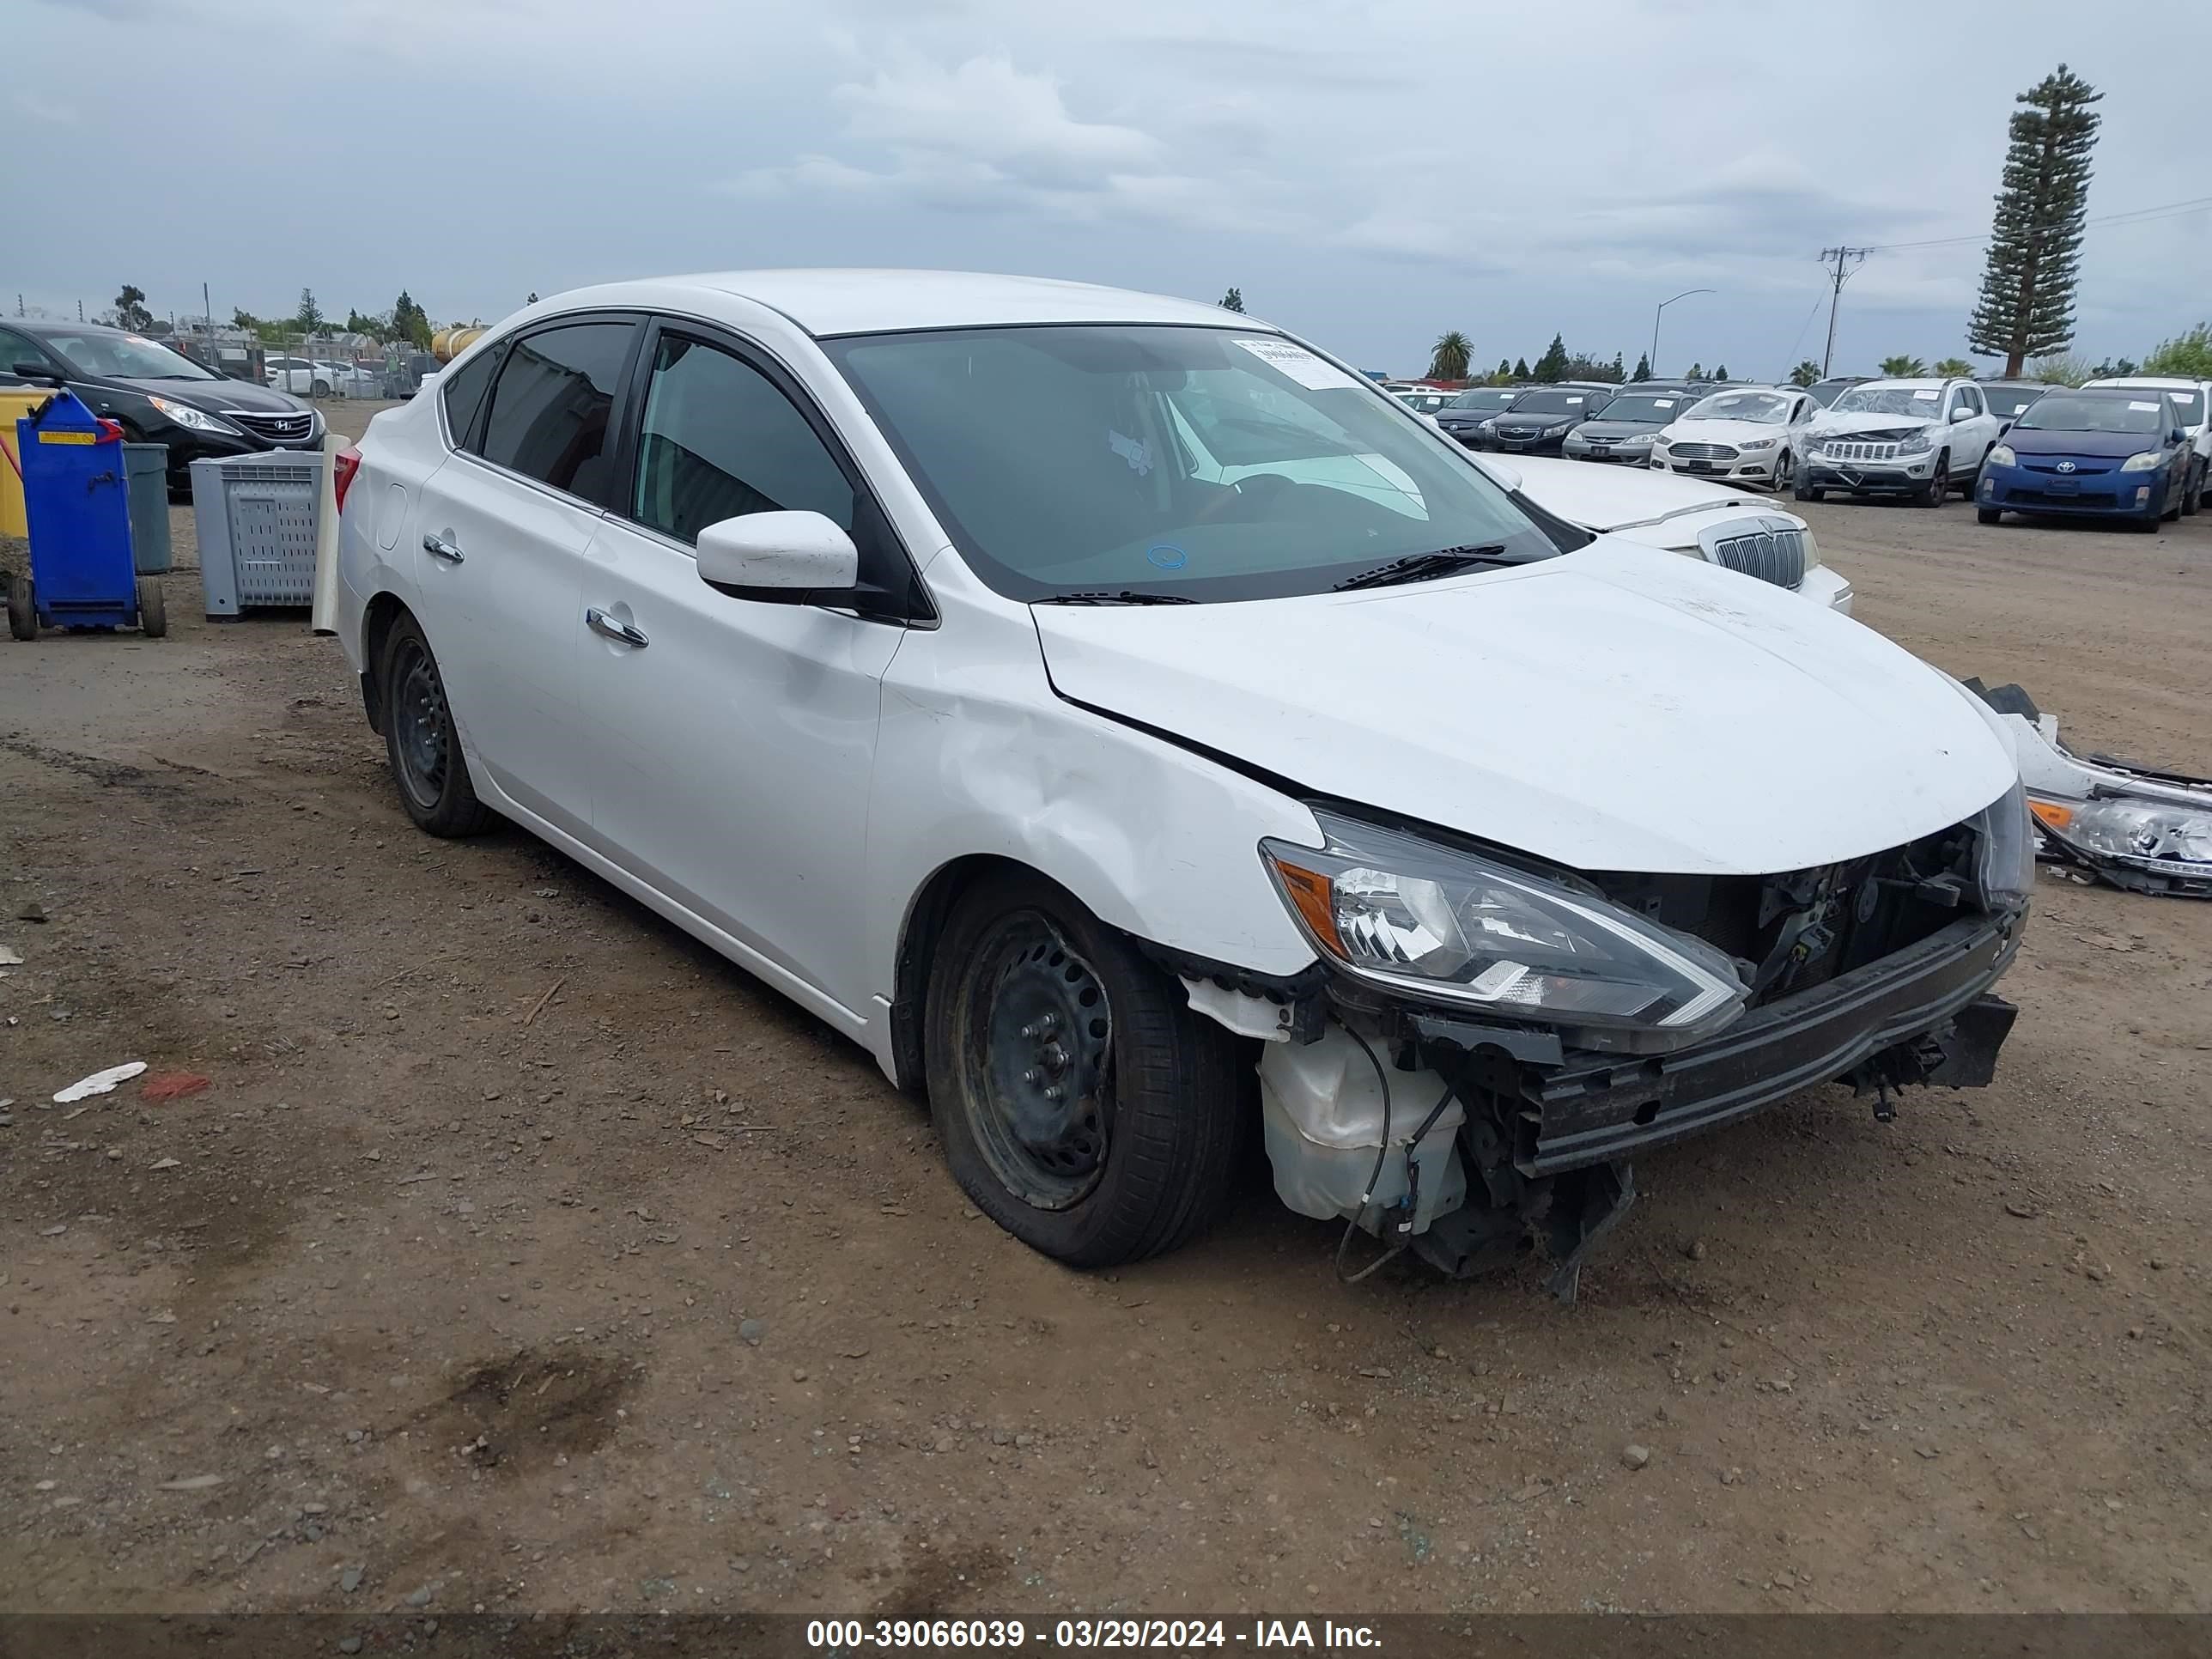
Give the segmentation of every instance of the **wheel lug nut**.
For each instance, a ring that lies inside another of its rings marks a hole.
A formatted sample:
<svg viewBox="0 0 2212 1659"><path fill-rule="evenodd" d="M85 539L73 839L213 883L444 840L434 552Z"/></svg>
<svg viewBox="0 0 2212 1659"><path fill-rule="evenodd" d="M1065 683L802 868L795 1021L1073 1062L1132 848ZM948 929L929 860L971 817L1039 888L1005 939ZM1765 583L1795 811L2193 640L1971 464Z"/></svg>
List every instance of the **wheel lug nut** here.
<svg viewBox="0 0 2212 1659"><path fill-rule="evenodd" d="M1045 1098L1051 1101L1057 1102L1063 1098L1065 1091L1060 1085L1054 1084L1046 1087L1043 1091Z"/></svg>
<svg viewBox="0 0 2212 1659"><path fill-rule="evenodd" d="M1024 1084L1034 1085L1040 1081L1041 1074L1035 1067L1024 1071L1022 1074L1022 1079Z"/></svg>

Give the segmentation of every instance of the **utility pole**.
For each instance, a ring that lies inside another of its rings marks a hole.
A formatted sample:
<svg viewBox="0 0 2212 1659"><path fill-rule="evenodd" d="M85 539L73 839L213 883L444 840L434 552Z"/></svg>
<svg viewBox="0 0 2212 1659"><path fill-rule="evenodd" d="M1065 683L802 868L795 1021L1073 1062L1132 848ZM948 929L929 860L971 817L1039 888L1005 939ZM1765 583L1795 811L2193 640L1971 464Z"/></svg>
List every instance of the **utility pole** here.
<svg viewBox="0 0 2212 1659"><path fill-rule="evenodd" d="M1868 249L1840 246L1821 251L1820 258L1824 264L1833 262L1831 312L1822 365L1822 377L1827 379L1832 363L1838 310L1841 289L1849 276L1867 257Z"/></svg>
<svg viewBox="0 0 2212 1659"><path fill-rule="evenodd" d="M204 302L203 313L204 325L211 336L213 328L211 308L208 284L204 281L203 287L203 299Z"/></svg>

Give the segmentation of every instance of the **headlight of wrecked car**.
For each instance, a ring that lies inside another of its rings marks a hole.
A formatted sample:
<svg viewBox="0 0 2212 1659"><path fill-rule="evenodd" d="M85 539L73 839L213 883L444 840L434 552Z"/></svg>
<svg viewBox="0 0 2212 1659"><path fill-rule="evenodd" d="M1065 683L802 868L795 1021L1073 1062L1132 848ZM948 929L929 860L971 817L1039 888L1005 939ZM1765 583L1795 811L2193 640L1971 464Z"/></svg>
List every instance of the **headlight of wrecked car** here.
<svg viewBox="0 0 2212 1659"><path fill-rule="evenodd" d="M2078 802L2033 801L2033 815L2046 832L2086 854L2142 867L2196 864L2212 872L2212 808L2138 799L2113 798Z"/></svg>
<svg viewBox="0 0 2212 1659"><path fill-rule="evenodd" d="M2025 898L2033 891L2035 871L2034 840L2024 783L2016 779L2012 787L1972 821L1977 836L1977 883L1986 902L1993 908L2004 908Z"/></svg>
<svg viewBox="0 0 2212 1659"><path fill-rule="evenodd" d="M162 415L177 424L190 429L210 433L235 434L240 429L229 422L196 408L171 399L149 396L148 401Z"/></svg>
<svg viewBox="0 0 2212 1659"><path fill-rule="evenodd" d="M1935 428L1921 428L1898 442L1897 453L1901 455L1916 454L1929 452L1934 446Z"/></svg>
<svg viewBox="0 0 2212 1659"><path fill-rule="evenodd" d="M1416 836L1316 811L1327 845L1320 850L1270 839L1260 849L1279 890L1308 936L1326 958L1364 979L1517 1019L1645 1033L1669 1048L1717 1030L1739 1014L1748 994L1731 959L1709 945L1609 903L1595 893Z"/></svg>

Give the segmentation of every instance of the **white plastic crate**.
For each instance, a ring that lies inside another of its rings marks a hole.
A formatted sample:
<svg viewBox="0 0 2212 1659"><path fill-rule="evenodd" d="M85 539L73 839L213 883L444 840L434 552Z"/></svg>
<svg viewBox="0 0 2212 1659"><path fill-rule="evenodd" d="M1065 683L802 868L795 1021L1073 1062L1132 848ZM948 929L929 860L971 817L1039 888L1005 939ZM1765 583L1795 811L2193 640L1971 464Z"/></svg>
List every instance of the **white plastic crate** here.
<svg viewBox="0 0 2212 1659"><path fill-rule="evenodd" d="M237 617L246 609L259 606L307 607L312 603L316 563L316 537L325 456L320 451L280 451L235 457L194 460L191 465L194 514L207 615L210 619Z"/></svg>

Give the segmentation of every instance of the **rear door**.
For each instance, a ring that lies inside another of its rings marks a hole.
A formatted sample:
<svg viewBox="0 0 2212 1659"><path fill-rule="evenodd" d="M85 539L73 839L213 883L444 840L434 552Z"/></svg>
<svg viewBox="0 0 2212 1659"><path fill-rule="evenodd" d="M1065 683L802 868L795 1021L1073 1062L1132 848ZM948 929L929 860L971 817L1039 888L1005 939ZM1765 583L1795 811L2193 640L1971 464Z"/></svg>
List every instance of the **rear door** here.
<svg viewBox="0 0 2212 1659"><path fill-rule="evenodd" d="M587 552L575 614L584 628L574 673L583 719L577 738L595 778L592 842L606 857L755 953L753 965L832 1018L865 1009L868 994L861 923L866 820L884 674L903 636L904 616L870 617L817 606L735 599L700 580L692 550L702 527L735 516L781 509L819 511L854 536L864 579L903 593L913 588L912 569L854 466L802 386L749 341L714 328L667 321L656 325L640 362L623 467L629 477Z"/></svg>
<svg viewBox="0 0 2212 1659"><path fill-rule="evenodd" d="M501 795L557 828L581 837L589 830L590 773L576 735L575 659L581 635L580 561L601 520L611 475L620 402L641 326L635 315L598 313L558 319L534 326L462 368L488 376L483 386L465 378L446 404L454 450L424 485L419 514L418 611L439 660L453 712L472 763Z"/></svg>

